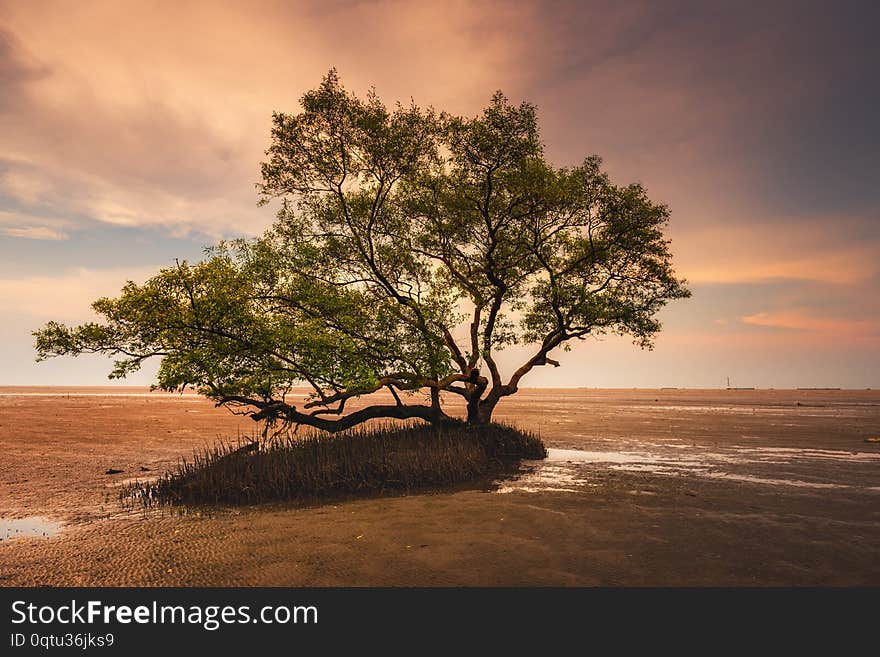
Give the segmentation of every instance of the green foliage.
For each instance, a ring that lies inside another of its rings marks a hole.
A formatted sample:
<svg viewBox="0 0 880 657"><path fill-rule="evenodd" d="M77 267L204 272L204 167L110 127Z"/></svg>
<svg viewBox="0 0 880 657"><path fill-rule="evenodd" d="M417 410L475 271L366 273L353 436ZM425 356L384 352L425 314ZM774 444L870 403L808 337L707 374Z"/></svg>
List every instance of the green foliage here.
<svg viewBox="0 0 880 657"><path fill-rule="evenodd" d="M271 144L262 167L261 202L281 201L275 224L259 239L221 243L207 252L205 261L166 268L142 285L127 284L117 299L99 299L93 306L105 321L71 328L52 322L36 333L38 358L100 351L117 357L112 377L125 377L149 357L162 357L157 386L167 390L193 386L219 403L246 408L258 419L279 419L339 431L372 417L420 417L434 422L444 419L438 394L441 390L466 398L469 421L486 422L499 399L516 391L519 380L534 367L556 363L548 354L572 340L605 333L629 334L639 346L649 347L660 326L655 315L667 302L690 294L674 273L665 229L669 209L651 201L641 185L616 186L602 170L599 158L590 156L578 167L554 168L544 158L534 106L512 104L499 91L481 115L467 119L408 105L388 109L373 91L363 100L345 90L332 70L318 88L304 95L299 114L274 113ZM406 411L382 404L358 415L345 415L345 401L383 389L434 392L431 405L409 405ZM533 344L535 354L505 381L494 360L498 350L512 344ZM312 387L314 399L301 409L287 402L289 388L303 383ZM322 415L338 415L335 425ZM468 335L460 345L453 336Z"/></svg>

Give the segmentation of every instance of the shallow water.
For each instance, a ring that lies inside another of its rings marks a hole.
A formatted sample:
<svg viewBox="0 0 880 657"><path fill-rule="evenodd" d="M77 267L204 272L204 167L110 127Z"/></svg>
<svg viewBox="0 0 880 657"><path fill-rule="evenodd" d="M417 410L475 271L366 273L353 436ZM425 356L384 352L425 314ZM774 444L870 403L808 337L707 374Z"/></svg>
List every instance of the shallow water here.
<svg viewBox="0 0 880 657"><path fill-rule="evenodd" d="M60 532L62 528L61 523L53 521L43 517L37 516L20 519L6 519L0 518L0 541L7 541L19 538L32 537L50 537Z"/></svg>
<svg viewBox="0 0 880 657"><path fill-rule="evenodd" d="M706 405L678 405L674 404L656 405L633 405L628 409L632 412L640 412L649 411L662 414L689 413L713 415L765 415L798 418L849 417L858 417L876 412L877 404L872 402L848 402L839 404L827 404L818 405L802 404L794 406L790 405L732 405L728 406Z"/></svg>
<svg viewBox="0 0 880 657"><path fill-rule="evenodd" d="M799 488L826 489L850 488L878 492L880 487L860 484L851 478L852 468L880 462L880 453L816 449L776 448L732 446L725 450L677 444L648 443L641 446L655 448L650 451L593 451L566 449L548 449L547 459L540 461L525 461L519 474L511 479L497 482L496 493L527 492L578 492L597 485L602 470L642 473L666 476L690 476L768 486L787 486ZM793 474L792 469L824 465L834 480L809 481Z"/></svg>

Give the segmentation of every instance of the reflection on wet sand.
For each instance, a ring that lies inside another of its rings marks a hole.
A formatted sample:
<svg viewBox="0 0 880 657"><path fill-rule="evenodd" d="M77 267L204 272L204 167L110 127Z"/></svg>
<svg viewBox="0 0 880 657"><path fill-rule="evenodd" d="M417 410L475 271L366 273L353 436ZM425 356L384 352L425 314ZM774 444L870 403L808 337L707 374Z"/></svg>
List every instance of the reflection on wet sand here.
<svg viewBox="0 0 880 657"><path fill-rule="evenodd" d="M546 461L525 461L519 474L509 480L497 482L497 493L526 492L575 492L595 485L597 471L604 469L672 476L691 476L773 486L787 486L818 489L855 488L877 492L880 487L849 480L856 472L845 464L880 463L880 452L848 452L836 450L731 446L723 451L679 444L646 443L641 446L655 448L650 451L595 451L564 449L549 449ZM817 465L824 476L831 474L835 481L806 479L790 476L792 468L807 467L815 479ZM823 461L837 464L830 473L821 467Z"/></svg>
<svg viewBox="0 0 880 657"><path fill-rule="evenodd" d="M37 516L20 519L6 519L0 518L0 541L7 541L21 538L34 537L49 537L54 535L61 531L61 523L53 521L43 517Z"/></svg>
<svg viewBox="0 0 880 657"><path fill-rule="evenodd" d="M159 476L214 441L254 435L255 424L195 396L160 396L139 388L113 388L0 389L0 518L21 519L38 516L65 523L53 538L45 527L28 530L18 521L7 540L5 524L0 534L0 585L137 586L490 586L494 585L673 586L859 586L880 584L880 469L880 391L798 391L524 390L499 405L496 418L539 433L551 449L548 461L526 463L516 480L499 482L500 496L478 488L308 505L271 505L218 510L206 514L130 512L119 506L119 483ZM450 399L452 414L465 410Z"/></svg>

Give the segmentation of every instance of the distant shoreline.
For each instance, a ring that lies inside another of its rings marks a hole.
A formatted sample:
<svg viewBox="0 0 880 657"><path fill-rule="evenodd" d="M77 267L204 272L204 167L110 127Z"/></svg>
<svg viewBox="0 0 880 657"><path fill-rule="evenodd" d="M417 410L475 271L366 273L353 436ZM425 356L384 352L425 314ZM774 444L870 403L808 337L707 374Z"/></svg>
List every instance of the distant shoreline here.
<svg viewBox="0 0 880 657"><path fill-rule="evenodd" d="M151 391L149 386L135 386L117 385L93 386L12 385L0 385L0 396L53 396L60 395L81 396L126 396L149 397L200 397L193 389L182 392ZM538 392L547 391L640 392L665 393L706 392L775 392L779 393L814 392L868 392L880 390L880 388L803 387L791 388L726 387L710 388L668 387L651 388L628 387L520 387L520 391L531 391ZM292 394L308 394L312 389L305 387L291 389Z"/></svg>

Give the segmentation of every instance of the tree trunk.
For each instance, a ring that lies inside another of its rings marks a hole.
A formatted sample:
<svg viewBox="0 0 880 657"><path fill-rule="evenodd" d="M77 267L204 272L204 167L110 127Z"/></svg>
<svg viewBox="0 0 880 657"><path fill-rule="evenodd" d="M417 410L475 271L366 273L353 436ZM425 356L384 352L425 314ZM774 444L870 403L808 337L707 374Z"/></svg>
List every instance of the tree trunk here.
<svg viewBox="0 0 880 657"><path fill-rule="evenodd" d="M482 424L487 424L491 422L493 412L495 407L499 400L498 398L490 397L490 398L483 400L480 405L480 420Z"/></svg>
<svg viewBox="0 0 880 657"><path fill-rule="evenodd" d="M479 408L480 406L478 398L472 398L468 400L467 407L467 424L472 425L480 424L480 417Z"/></svg>
<svg viewBox="0 0 880 657"><path fill-rule="evenodd" d="M468 401L467 410L467 425L478 426L485 425L490 423L494 409L499 399L491 396L482 400L474 399Z"/></svg>

